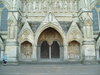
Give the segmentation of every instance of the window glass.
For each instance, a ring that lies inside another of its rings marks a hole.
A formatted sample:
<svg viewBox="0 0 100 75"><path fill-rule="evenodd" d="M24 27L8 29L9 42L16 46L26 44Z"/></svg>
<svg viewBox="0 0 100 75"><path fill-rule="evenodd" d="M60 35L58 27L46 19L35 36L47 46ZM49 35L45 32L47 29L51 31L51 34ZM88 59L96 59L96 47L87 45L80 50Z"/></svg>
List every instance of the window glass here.
<svg viewBox="0 0 100 75"><path fill-rule="evenodd" d="M98 15L96 10L94 9L92 10L93 16L93 29L94 31L98 31L99 30L98 19Z"/></svg>
<svg viewBox="0 0 100 75"><path fill-rule="evenodd" d="M7 31L7 23L8 11L5 7L2 12L1 19L1 31Z"/></svg>
<svg viewBox="0 0 100 75"><path fill-rule="evenodd" d="M0 8L3 8L4 6L1 2L0 4Z"/></svg>
<svg viewBox="0 0 100 75"><path fill-rule="evenodd" d="M97 8L100 8L100 5L96 5Z"/></svg>
<svg viewBox="0 0 100 75"><path fill-rule="evenodd" d="M2 8L1 14L0 17L0 31L7 31L7 22L8 12L7 8L4 7L4 4L0 4L0 8Z"/></svg>

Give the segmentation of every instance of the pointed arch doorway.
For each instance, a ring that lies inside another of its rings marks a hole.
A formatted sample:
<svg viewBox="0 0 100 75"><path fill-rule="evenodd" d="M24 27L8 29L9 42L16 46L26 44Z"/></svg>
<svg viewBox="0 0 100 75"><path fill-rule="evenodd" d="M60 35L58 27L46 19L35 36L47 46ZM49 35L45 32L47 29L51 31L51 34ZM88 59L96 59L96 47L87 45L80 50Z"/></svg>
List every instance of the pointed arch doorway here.
<svg viewBox="0 0 100 75"><path fill-rule="evenodd" d="M50 27L50 28L45 29L40 35L38 41L38 53L37 51L39 61L43 61L47 62L48 61L53 61L51 62L56 61L58 60L59 62L62 58L63 53L62 55L63 51L63 47L62 49L63 45L63 40L61 36L58 32L59 31L57 31L54 29Z"/></svg>

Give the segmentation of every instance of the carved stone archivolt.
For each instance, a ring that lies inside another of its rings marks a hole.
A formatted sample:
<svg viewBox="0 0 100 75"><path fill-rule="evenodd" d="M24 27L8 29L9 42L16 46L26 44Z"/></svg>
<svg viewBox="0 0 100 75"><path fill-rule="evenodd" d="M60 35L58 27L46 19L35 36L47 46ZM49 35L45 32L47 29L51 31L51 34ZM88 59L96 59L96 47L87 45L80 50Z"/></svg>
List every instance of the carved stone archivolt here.
<svg viewBox="0 0 100 75"><path fill-rule="evenodd" d="M45 36L45 39L47 39L49 41L49 38L47 38L48 36L46 36L46 35L49 34L49 36L54 38L50 38L51 40L54 40L55 37L61 37L64 38L65 37L65 34L61 26L60 25L55 16L54 16L54 14L52 14L51 12L46 15L46 16L38 28L38 29L37 29L35 34L37 35L35 37L36 38L36 41L35 42L37 42L39 37L40 38L40 36L43 37ZM51 30L50 33L48 32L48 30L46 29L50 28L53 29ZM42 33L45 34L45 35L42 36ZM58 36L58 34L61 36ZM43 32L46 31L45 33ZM52 33L53 35L51 35ZM56 41L57 39L55 39ZM52 31L52 30L54 30ZM46 33L48 33L46 34ZM60 41L62 43L62 42ZM47 30L47 31L46 30ZM62 39L61 39L62 40Z"/></svg>
<svg viewBox="0 0 100 75"><path fill-rule="evenodd" d="M63 40L60 34L54 29L50 27L51 28L47 28L47 29L43 31L39 37L38 42L38 44L41 44L45 39L49 44L50 45L54 42L52 41L57 41L61 44L63 44Z"/></svg>

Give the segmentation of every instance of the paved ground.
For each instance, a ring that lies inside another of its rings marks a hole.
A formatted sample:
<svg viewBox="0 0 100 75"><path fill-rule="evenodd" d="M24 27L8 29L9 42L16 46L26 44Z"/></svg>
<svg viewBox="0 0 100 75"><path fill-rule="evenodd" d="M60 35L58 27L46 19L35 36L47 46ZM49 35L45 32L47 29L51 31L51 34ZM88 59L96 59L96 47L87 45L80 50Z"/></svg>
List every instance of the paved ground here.
<svg viewBox="0 0 100 75"><path fill-rule="evenodd" d="M6 66L0 65L0 75L100 75L100 64L96 65L90 65L76 64L21 64L17 65L8 65Z"/></svg>

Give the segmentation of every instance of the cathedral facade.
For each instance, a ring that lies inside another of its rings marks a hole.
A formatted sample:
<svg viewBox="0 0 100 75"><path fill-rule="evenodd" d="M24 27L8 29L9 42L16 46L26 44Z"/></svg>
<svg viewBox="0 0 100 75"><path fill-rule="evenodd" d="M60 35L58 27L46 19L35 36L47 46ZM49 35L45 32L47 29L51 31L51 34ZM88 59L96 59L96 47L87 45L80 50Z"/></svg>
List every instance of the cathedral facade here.
<svg viewBox="0 0 100 75"><path fill-rule="evenodd" d="M89 63L97 63L100 59L100 53L99 55L100 49L100 37L99 39L100 33L99 35L100 23L100 10L99 6L100 1L98 0L1 0L0 3L0 59L2 62L2 56L7 53L8 61L9 62L26 62L39 63L43 62L50 63L68 63L72 62Z"/></svg>

